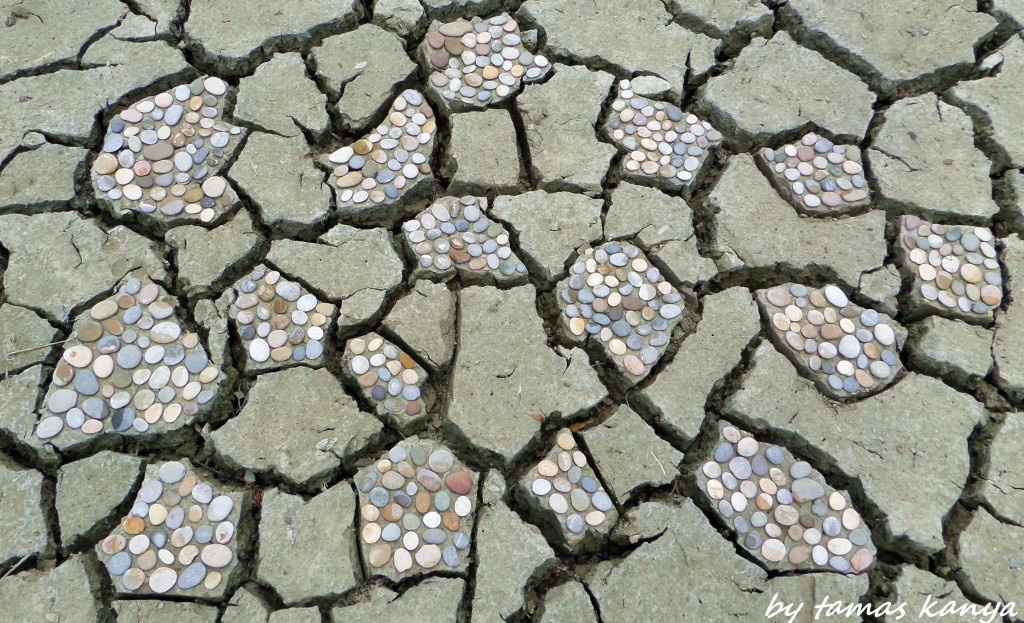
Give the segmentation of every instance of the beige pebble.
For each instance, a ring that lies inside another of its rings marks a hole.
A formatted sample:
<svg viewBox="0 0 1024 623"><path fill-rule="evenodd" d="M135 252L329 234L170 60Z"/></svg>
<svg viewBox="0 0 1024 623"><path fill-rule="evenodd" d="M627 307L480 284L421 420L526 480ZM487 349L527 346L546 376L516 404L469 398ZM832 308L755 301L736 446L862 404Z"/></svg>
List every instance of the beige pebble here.
<svg viewBox="0 0 1024 623"><path fill-rule="evenodd" d="M441 550L436 544L426 544L418 550L415 557L418 564L424 568L432 568L440 562L441 558Z"/></svg>
<svg viewBox="0 0 1024 623"><path fill-rule="evenodd" d="M101 544L101 548L104 553L108 555L112 555L124 550L126 546L126 540L123 535L116 534L106 537Z"/></svg>
<svg viewBox="0 0 1024 623"><path fill-rule="evenodd" d="M623 365L629 373L638 376L644 373L645 369L645 366L641 360L634 355L626 355L623 360Z"/></svg>
<svg viewBox="0 0 1024 623"><path fill-rule="evenodd" d="M152 591L159 594L165 593L175 586L177 579L177 574L173 569L166 567L162 567L153 571L149 577L149 586Z"/></svg>
<svg viewBox="0 0 1024 623"><path fill-rule="evenodd" d="M203 549L201 553L201 559L203 563L212 568L222 568L228 565L233 558L233 552L228 546L220 544L208 544Z"/></svg>
<svg viewBox="0 0 1024 623"><path fill-rule="evenodd" d="M192 544L189 544L180 550L178 554L178 561L184 565L190 565L199 554L198 547Z"/></svg>
<svg viewBox="0 0 1024 623"><path fill-rule="evenodd" d="M852 548L851 542L845 538L834 538L829 540L825 547L833 554L841 556L847 554Z"/></svg>
<svg viewBox="0 0 1024 623"><path fill-rule="evenodd" d="M93 356L91 349L84 345L76 345L64 351L63 356L63 360L75 368L84 368L92 362Z"/></svg>
<svg viewBox="0 0 1024 623"><path fill-rule="evenodd" d="M865 548L861 548L850 557L851 565L854 571L859 573L870 567L874 559L872 552Z"/></svg>
<svg viewBox="0 0 1024 623"><path fill-rule="evenodd" d="M557 439L557 443L559 447L565 450L569 450L574 448L576 446L575 441L571 433L567 431L563 431L558 434Z"/></svg>
<svg viewBox="0 0 1024 623"><path fill-rule="evenodd" d="M392 550L390 545L386 543L379 543L370 548L368 556L369 563L372 567L379 568L384 566L390 561L392 554Z"/></svg>
<svg viewBox="0 0 1024 623"><path fill-rule="evenodd" d="M149 520L152 525L157 526L161 525L165 521L168 514L168 510L164 505L157 503L150 505L149 514Z"/></svg>
<svg viewBox="0 0 1024 623"><path fill-rule="evenodd" d="M761 555L767 560L773 562L778 562L783 560L787 554L787 550L783 542L777 539L772 538L764 541L761 548Z"/></svg>
<svg viewBox="0 0 1024 623"><path fill-rule="evenodd" d="M842 519L843 526L848 530L853 530L857 528L861 525L861 518L859 513L854 508L848 508L843 512Z"/></svg>
<svg viewBox="0 0 1024 623"><path fill-rule="evenodd" d="M537 470L542 476L553 477L558 474L558 466L552 461L548 459L544 459L537 465Z"/></svg>
<svg viewBox="0 0 1024 623"><path fill-rule="evenodd" d="M396 570L400 573L406 571L412 567L412 557L409 551L403 548L400 548L394 552L394 565Z"/></svg>
<svg viewBox="0 0 1024 623"><path fill-rule="evenodd" d="M204 581L204 587L208 590L212 590L216 588L220 583L222 579L222 574L219 572L214 570L207 573L207 575Z"/></svg>
<svg viewBox="0 0 1024 623"><path fill-rule="evenodd" d="M774 515L775 518L778 523L785 526L790 526L796 524L799 520L799 512L794 507L787 505L780 505L775 508Z"/></svg>
<svg viewBox="0 0 1024 623"><path fill-rule="evenodd" d="M135 567L128 570L121 578L122 583L126 590L134 591L141 587L145 581L146 576L142 569Z"/></svg>

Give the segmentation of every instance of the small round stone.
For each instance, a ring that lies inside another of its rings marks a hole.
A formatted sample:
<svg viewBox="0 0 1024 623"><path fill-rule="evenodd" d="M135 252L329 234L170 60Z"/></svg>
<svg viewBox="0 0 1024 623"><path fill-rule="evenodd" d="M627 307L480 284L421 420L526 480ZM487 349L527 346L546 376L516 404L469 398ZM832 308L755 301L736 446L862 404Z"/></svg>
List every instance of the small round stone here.
<svg viewBox="0 0 1024 623"><path fill-rule="evenodd" d="M161 481L168 484L173 484L178 482L186 475L186 468L182 463L175 461L171 461L159 466L158 474Z"/></svg>
<svg viewBox="0 0 1024 623"><path fill-rule="evenodd" d="M216 522L222 521L228 517L234 506L234 502L231 497L225 495L221 495L211 501L207 513L209 520Z"/></svg>

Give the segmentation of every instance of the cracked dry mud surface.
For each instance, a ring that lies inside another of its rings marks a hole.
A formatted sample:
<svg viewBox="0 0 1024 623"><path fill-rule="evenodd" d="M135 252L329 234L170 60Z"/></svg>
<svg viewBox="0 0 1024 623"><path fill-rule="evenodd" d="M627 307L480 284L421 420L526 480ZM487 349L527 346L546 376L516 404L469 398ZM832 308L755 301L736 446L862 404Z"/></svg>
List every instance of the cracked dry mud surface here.
<svg viewBox="0 0 1024 623"><path fill-rule="evenodd" d="M21 0L0 5L0 508L0 621L20 622L339 623L352 621L497 622L762 621L773 599L806 605L793 621L811 621L824 596L859 609L848 621L898 621L884 605L906 602L906 620L916 620L927 597L962 608L1016 602L983 620L1024 621L1024 299L1024 133L1024 6L1017 0L828 3L821 0L635 0L326 0L253 3L236 0Z"/></svg>

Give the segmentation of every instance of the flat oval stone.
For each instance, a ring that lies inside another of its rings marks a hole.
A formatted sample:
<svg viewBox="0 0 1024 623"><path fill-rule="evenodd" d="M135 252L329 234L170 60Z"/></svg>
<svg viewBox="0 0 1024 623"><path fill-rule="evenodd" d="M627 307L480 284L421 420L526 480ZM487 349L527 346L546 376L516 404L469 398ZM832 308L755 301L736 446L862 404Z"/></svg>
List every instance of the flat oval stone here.
<svg viewBox="0 0 1024 623"><path fill-rule="evenodd" d="M821 484L814 480L807 478L800 478L793 481L790 487L794 498L798 502L804 502L816 500L824 496L825 491Z"/></svg>
<svg viewBox="0 0 1024 623"><path fill-rule="evenodd" d="M177 574L173 569L166 567L162 567L153 571L149 577L149 586L152 591L159 594L165 593L175 586L177 579Z"/></svg>
<svg viewBox="0 0 1024 623"><path fill-rule="evenodd" d="M50 439L60 433L64 426L64 419L58 416L50 416L40 421L36 428L36 435L41 439Z"/></svg>
<svg viewBox="0 0 1024 623"><path fill-rule="evenodd" d="M428 461L428 467L438 473L444 473L450 471L454 464L454 458L451 453L446 450L437 450L430 454Z"/></svg>
<svg viewBox="0 0 1024 623"><path fill-rule="evenodd" d="M179 482L186 475L186 467L181 463L177 461L171 461L161 465L158 472L160 480L166 483L171 484Z"/></svg>
<svg viewBox="0 0 1024 623"><path fill-rule="evenodd" d="M420 548L416 553L415 557L416 561L421 567L429 569L435 567L441 560L441 550L436 544L427 544Z"/></svg>
<svg viewBox="0 0 1024 623"><path fill-rule="evenodd" d="M63 413L74 407L77 403L78 399L78 395L74 390L68 389L58 389L50 394L47 400L47 406L48 410L54 413Z"/></svg>
<svg viewBox="0 0 1024 623"><path fill-rule="evenodd" d="M465 495L469 493L472 488L473 482L472 478L469 473L462 471L457 471L447 476L445 483L451 491L459 495Z"/></svg>
<svg viewBox="0 0 1024 623"><path fill-rule="evenodd" d="M216 522L223 521L232 511L234 504L232 498L226 495L221 495L211 501L207 512L209 520Z"/></svg>
<svg viewBox="0 0 1024 623"><path fill-rule="evenodd" d="M119 576L124 574L129 568L132 562L132 558L129 553L122 551L114 554L108 561L106 567L111 576Z"/></svg>
<svg viewBox="0 0 1024 623"><path fill-rule="evenodd" d="M188 590L197 586L205 579L207 572L207 568L201 561L195 561L183 570L178 577L177 583L179 588L183 590Z"/></svg>
<svg viewBox="0 0 1024 623"><path fill-rule="evenodd" d="M212 568L222 568L228 565L233 558L233 552L228 546L220 544L209 544L203 548L200 557L203 563Z"/></svg>

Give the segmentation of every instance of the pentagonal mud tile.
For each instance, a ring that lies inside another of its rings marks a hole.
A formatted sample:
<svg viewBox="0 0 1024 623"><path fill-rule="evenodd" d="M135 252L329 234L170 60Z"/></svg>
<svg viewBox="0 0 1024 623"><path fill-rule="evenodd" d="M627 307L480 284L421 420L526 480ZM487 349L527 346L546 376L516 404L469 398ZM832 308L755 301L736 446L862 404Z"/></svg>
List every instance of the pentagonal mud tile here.
<svg viewBox="0 0 1024 623"><path fill-rule="evenodd" d="M343 374L359 387L363 395L375 408L379 415L393 417L400 428L426 415L433 400L431 393L423 388L428 374L416 361L399 347L373 332L348 340L342 359Z"/></svg>
<svg viewBox="0 0 1024 623"><path fill-rule="evenodd" d="M396 205L415 196L415 189L420 186L429 186L432 176L430 162L435 143L436 124L433 111L420 92L411 89L405 91L394 100L386 117L373 131L351 144L343 146L326 156L326 165L333 168L329 182L334 185L339 213L345 218L366 219L381 207Z"/></svg>
<svg viewBox="0 0 1024 623"><path fill-rule="evenodd" d="M368 575L382 575L395 580L435 570L465 572L469 563L469 547L476 515L478 476L464 467L448 448L430 440L411 437L400 442L378 461L360 471L355 478L359 501L359 542Z"/></svg>
<svg viewBox="0 0 1024 623"><path fill-rule="evenodd" d="M598 340L609 354L628 385L633 385L646 377L662 355L670 340L672 329L681 321L684 304L681 295L648 260L644 253L635 245L617 242L608 242L596 248L583 248L569 272L570 276L558 285L561 325L564 334L572 340L581 341L590 338Z"/></svg>
<svg viewBox="0 0 1024 623"><path fill-rule="evenodd" d="M708 123L672 104L634 94L630 80L621 80L618 85L618 91L609 117L605 124L605 130L619 150L626 154L622 166L624 178L676 190L689 187L699 180L712 150L722 143L722 135Z"/></svg>
<svg viewBox="0 0 1024 623"><path fill-rule="evenodd" d="M150 465L131 511L111 534L96 545L96 554L109 575L117 597L156 595L186 596L213 599L221 598L232 583L233 576L239 570L238 545L247 539L240 533L240 519L250 505L250 493L228 489L196 472L190 463L185 459Z"/></svg>
<svg viewBox="0 0 1024 623"><path fill-rule="evenodd" d="M969 321L990 320L1003 299L1003 279L998 257L998 241L990 228L977 226L930 223L916 216L907 215L901 218L898 252L903 262L903 273L914 281L908 299L913 312L934 313Z"/></svg>
<svg viewBox="0 0 1024 623"><path fill-rule="evenodd" d="M526 493L526 500L540 513L556 524L565 543L572 549L582 549L600 542L616 522L617 512L611 497L605 490L585 455L578 447L573 433L567 428L558 433L555 446L546 457L528 471L520 481L520 485Z"/></svg>
<svg viewBox="0 0 1024 623"><path fill-rule="evenodd" d="M222 79L210 76L198 79L187 85L180 85L161 93L137 101L114 117L108 125L101 152L92 163L91 171L93 187L97 198L108 204L116 215L134 215L158 226L167 227L190 222L213 222L236 202L236 194L220 172L242 140L244 130L224 121L223 112L228 86Z"/></svg>
<svg viewBox="0 0 1024 623"><path fill-rule="evenodd" d="M757 154L756 160L776 190L800 212L812 215L833 215L852 212L870 204L871 196L864 173L860 149L854 145L836 145L831 141L812 132L805 135L800 141L777 148L765 148Z"/></svg>
<svg viewBox="0 0 1024 623"><path fill-rule="evenodd" d="M211 362L206 348L198 334L188 329L173 298L160 285L131 276L123 281L114 295L95 304L76 320L72 339L64 344L62 355L54 371L33 436L62 448L104 433L131 435L155 434L179 428L190 422L214 400L224 376L219 367Z"/></svg>
<svg viewBox="0 0 1024 623"><path fill-rule="evenodd" d="M233 286L229 293L230 302L228 314L241 341L245 354L242 366L248 371L262 371L299 363L317 367L323 364L325 338L336 310L333 304L321 301L298 283L290 281L279 272L260 265Z"/></svg>
<svg viewBox="0 0 1024 623"><path fill-rule="evenodd" d="M433 22L418 50L421 64L429 74L430 89L440 96L436 99L440 105L452 110L475 109L497 104L515 95L523 83L541 80L552 67L545 56L531 52L524 43L536 44L536 31L521 32L517 21L505 13L487 19L475 17L468 21L461 19L446 23Z"/></svg>
<svg viewBox="0 0 1024 623"><path fill-rule="evenodd" d="M509 247L509 235L503 225L490 219L484 212L487 207L487 199L466 196L461 198L443 197L403 225L402 232L407 245L417 257L417 275L435 275L447 279L456 274L485 281L506 281L523 280L528 269Z"/></svg>
<svg viewBox="0 0 1024 623"><path fill-rule="evenodd" d="M760 442L749 433L723 423L718 444L697 474L699 486L744 549L772 569L783 570L837 571L843 573L862 573L873 565L877 553L868 527L852 504L848 492L832 489L819 472L806 462L797 460L784 447Z"/></svg>
<svg viewBox="0 0 1024 623"><path fill-rule="evenodd" d="M852 304L839 286L828 285L820 289L798 284L783 284L770 289L757 291L756 297L763 313L771 325L769 333L777 348L789 358L797 369L813 380L820 391L830 398L841 399L866 396L881 391L896 380L902 368L900 354L908 332L886 314Z"/></svg>

